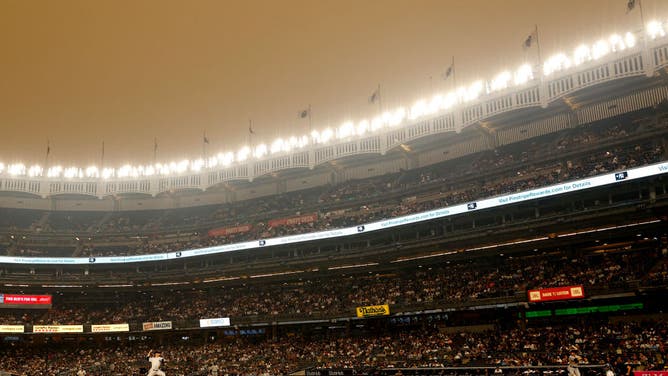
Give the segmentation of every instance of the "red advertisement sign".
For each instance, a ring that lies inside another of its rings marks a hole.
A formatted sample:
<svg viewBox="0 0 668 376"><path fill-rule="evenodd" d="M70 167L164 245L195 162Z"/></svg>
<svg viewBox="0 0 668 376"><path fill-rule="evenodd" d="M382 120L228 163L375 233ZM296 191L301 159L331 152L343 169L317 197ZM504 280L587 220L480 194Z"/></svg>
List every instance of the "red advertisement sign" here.
<svg viewBox="0 0 668 376"><path fill-rule="evenodd" d="M241 225L233 227L218 228L212 229L208 231L208 235L211 237L225 236L234 234L250 232L251 228L251 224L244 224L246 225Z"/></svg>
<svg viewBox="0 0 668 376"><path fill-rule="evenodd" d="M4 299L0 299L0 303L10 305L52 305L52 297L49 295L24 295L4 294Z"/></svg>
<svg viewBox="0 0 668 376"><path fill-rule="evenodd" d="M576 286L569 286L553 288L540 289L532 290L528 290L528 297L530 302L535 302L559 300L566 300L571 299L584 298L584 290L582 285L578 285Z"/></svg>
<svg viewBox="0 0 668 376"><path fill-rule="evenodd" d="M311 223L316 221L318 217L316 213L309 213L311 214L306 214L298 216L293 217L274 219L267 222L270 227L275 227L287 225L301 224L306 223Z"/></svg>
<svg viewBox="0 0 668 376"><path fill-rule="evenodd" d="M668 371L660 371L646 370L644 371L633 371L633 375L636 376L668 376Z"/></svg>

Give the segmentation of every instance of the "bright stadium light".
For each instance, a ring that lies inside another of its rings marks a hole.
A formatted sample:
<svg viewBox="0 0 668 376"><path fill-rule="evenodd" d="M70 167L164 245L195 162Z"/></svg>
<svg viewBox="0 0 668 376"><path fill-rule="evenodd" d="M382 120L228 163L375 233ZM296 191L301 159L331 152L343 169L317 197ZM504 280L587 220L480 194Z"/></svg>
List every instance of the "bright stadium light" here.
<svg viewBox="0 0 668 376"><path fill-rule="evenodd" d="M41 166L37 165L32 165L28 170L28 177L35 177L42 176L43 174L43 169Z"/></svg>
<svg viewBox="0 0 668 376"><path fill-rule="evenodd" d="M508 71L503 71L493 78L490 84L490 91L493 92L506 89L507 88L512 77L511 73Z"/></svg>
<svg viewBox="0 0 668 376"><path fill-rule="evenodd" d="M403 107L399 107L399 108L395 110L393 114L391 116L389 123L390 126L396 126L402 123L404 120L406 116L406 111Z"/></svg>
<svg viewBox="0 0 668 376"><path fill-rule="evenodd" d="M218 164L219 160L217 156L212 156L207 159L207 168L215 168Z"/></svg>
<svg viewBox="0 0 668 376"><path fill-rule="evenodd" d="M108 179L114 177L115 170L112 168L104 168L101 175L103 179Z"/></svg>
<svg viewBox="0 0 668 376"><path fill-rule="evenodd" d="M382 116L377 116L373 118L371 122L371 131L374 132L382 128L384 123Z"/></svg>
<svg viewBox="0 0 668 376"><path fill-rule="evenodd" d="M340 139L344 139L349 137L353 135L354 133L354 126L352 122L349 121L344 123L337 129L337 138Z"/></svg>
<svg viewBox="0 0 668 376"><path fill-rule="evenodd" d="M222 165L227 167L233 163L235 158L234 153L230 152L226 152L228 153L220 153L218 156L219 161L223 164Z"/></svg>
<svg viewBox="0 0 668 376"><path fill-rule="evenodd" d="M24 164L20 163L17 163L7 166L7 173L12 176L25 175L26 168Z"/></svg>
<svg viewBox="0 0 668 376"><path fill-rule="evenodd" d="M612 34L608 39L611 51L614 52L622 51L627 48L624 40L620 35L616 34Z"/></svg>
<svg viewBox="0 0 668 376"><path fill-rule="evenodd" d="M451 92L446 95L444 99L442 104L442 108L447 110L453 106L457 103L457 95L455 92Z"/></svg>
<svg viewBox="0 0 668 376"><path fill-rule="evenodd" d="M634 34L630 32L627 32L625 35L624 40L627 48L633 48L636 44L636 38Z"/></svg>
<svg viewBox="0 0 668 376"><path fill-rule="evenodd" d="M63 177L68 178L75 178L80 177L81 173L80 169L76 167L69 167L65 169L63 173Z"/></svg>
<svg viewBox="0 0 668 376"><path fill-rule="evenodd" d="M442 95L438 94L433 97L432 98L428 105L427 110L427 114L433 114L438 112L443 107L444 99Z"/></svg>
<svg viewBox="0 0 668 376"><path fill-rule="evenodd" d="M425 115L427 111L427 104L425 100L421 99L414 103L409 112L409 120L414 120Z"/></svg>
<svg viewBox="0 0 668 376"><path fill-rule="evenodd" d="M117 172L117 176L120 178L125 178L131 176L132 170L132 166L127 164L120 167Z"/></svg>
<svg viewBox="0 0 668 376"><path fill-rule="evenodd" d="M176 171L176 173L181 174L187 171L190 164L189 160L183 160L175 164L173 171ZM170 164L170 168L171 168L173 164Z"/></svg>
<svg viewBox="0 0 668 376"><path fill-rule="evenodd" d="M603 40L599 40L593 45L592 50L592 58L595 60L599 59L607 55L610 51L610 47L607 41Z"/></svg>
<svg viewBox="0 0 668 376"><path fill-rule="evenodd" d="M591 60L591 55L590 50L588 46L583 44L583 45L578 46L574 51L573 56L573 62L576 66Z"/></svg>
<svg viewBox="0 0 668 376"><path fill-rule="evenodd" d="M148 177L152 176L156 174L156 168L152 165L149 165L145 166L140 166L139 169L139 174L142 176Z"/></svg>
<svg viewBox="0 0 668 376"><path fill-rule="evenodd" d="M267 153L268 150L266 144L261 144L256 147L255 148L253 155L254 157L258 159L264 157Z"/></svg>
<svg viewBox="0 0 668 376"><path fill-rule="evenodd" d="M251 152L250 148L248 146L244 146L238 151L236 155L236 159L238 162L242 162L246 161L248 157Z"/></svg>
<svg viewBox="0 0 668 376"><path fill-rule="evenodd" d="M665 36L665 32L663 26L660 22L654 20L647 23L646 28L647 34L651 37L649 38L654 39Z"/></svg>
<svg viewBox="0 0 668 376"><path fill-rule="evenodd" d="M513 80L514 84L518 86L524 84L533 79L533 70L530 64L523 64L515 71Z"/></svg>
<svg viewBox="0 0 668 376"><path fill-rule="evenodd" d="M202 167L203 169L205 165L205 161L204 160L200 158L191 162L191 170L195 172L198 172L202 170Z"/></svg>
<svg viewBox="0 0 668 376"><path fill-rule="evenodd" d="M466 90L466 92L464 98L465 101L470 101L474 100L478 98L482 92L484 87L484 84L482 80L477 80L469 86Z"/></svg>
<svg viewBox="0 0 668 376"><path fill-rule="evenodd" d="M49 168L47 172L47 177L53 178L58 177L59 177L63 170L64 169L60 166L54 166L50 168Z"/></svg>
<svg viewBox="0 0 668 376"><path fill-rule="evenodd" d="M320 132L316 131L318 130L312 130L310 136L313 141L313 143L320 143Z"/></svg>
<svg viewBox="0 0 668 376"><path fill-rule="evenodd" d="M545 61L543 66L544 74L548 76L555 72L563 70L570 68L571 64L571 60L563 53L558 54L554 55L549 58Z"/></svg>
<svg viewBox="0 0 668 376"><path fill-rule="evenodd" d="M90 166L86 168L85 173L85 177L88 178L98 178L99 176L99 171L97 167L95 166Z"/></svg>
<svg viewBox="0 0 668 376"><path fill-rule="evenodd" d="M320 135L320 142L322 143L326 143L330 141L334 136L334 131L330 128L326 128Z"/></svg>
<svg viewBox="0 0 668 376"><path fill-rule="evenodd" d="M282 138L278 138L271 143L270 148L270 153L273 154L280 152L284 150L284 142Z"/></svg>
<svg viewBox="0 0 668 376"><path fill-rule="evenodd" d="M368 120L364 119L365 120L360 121L357 126L355 132L358 135L363 135L367 132L369 128L369 124Z"/></svg>
<svg viewBox="0 0 668 376"><path fill-rule="evenodd" d="M0 173L1 173L5 170L5 166L3 162L2 164L0 161Z"/></svg>

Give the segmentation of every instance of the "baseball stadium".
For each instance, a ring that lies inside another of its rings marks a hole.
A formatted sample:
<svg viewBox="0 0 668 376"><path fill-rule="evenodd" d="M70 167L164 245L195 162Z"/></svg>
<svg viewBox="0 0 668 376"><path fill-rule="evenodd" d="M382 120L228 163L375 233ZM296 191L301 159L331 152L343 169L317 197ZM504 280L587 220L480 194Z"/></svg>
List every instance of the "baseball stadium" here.
<svg viewBox="0 0 668 376"><path fill-rule="evenodd" d="M161 375L178 376L267 375L390 375L659 376L668 374L668 40L668 13L650 19L651 1L605 2L633 21L627 31L605 23L595 35L561 39L562 52L546 49L541 26L531 24L516 42L521 64L492 76L467 82L465 58L445 58L437 82L417 96L410 90L396 94L405 102L392 101L391 83L366 81L365 115L334 106L347 120L337 125L319 119L315 102L290 115L301 126L276 138L257 121L241 121L236 130L243 145L215 144L216 132L193 130L202 141L192 159L178 157L185 149L164 150L162 137L149 138L153 160L118 149L128 163L111 161L112 146L103 142L99 161L89 165L87 156L60 164L56 139L50 138L40 156L0 154L0 375ZM12 117L0 115L0 121L8 125Z"/></svg>

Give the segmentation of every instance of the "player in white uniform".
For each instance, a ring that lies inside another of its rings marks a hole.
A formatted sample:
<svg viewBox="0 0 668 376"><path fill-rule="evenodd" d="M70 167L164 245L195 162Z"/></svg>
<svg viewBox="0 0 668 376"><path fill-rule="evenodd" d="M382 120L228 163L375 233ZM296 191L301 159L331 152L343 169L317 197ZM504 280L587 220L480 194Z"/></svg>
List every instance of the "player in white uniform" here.
<svg viewBox="0 0 668 376"><path fill-rule="evenodd" d="M153 350L150 350L147 356L147 360L151 363L151 367L148 372L147 376L165 376L165 373L160 369L164 361L159 351L153 352Z"/></svg>
<svg viewBox="0 0 668 376"><path fill-rule="evenodd" d="M579 366L582 361L582 357L577 354L578 350L577 346L572 346L571 349L570 354L568 357L568 365L567 370L569 376L581 376L580 369L579 371Z"/></svg>

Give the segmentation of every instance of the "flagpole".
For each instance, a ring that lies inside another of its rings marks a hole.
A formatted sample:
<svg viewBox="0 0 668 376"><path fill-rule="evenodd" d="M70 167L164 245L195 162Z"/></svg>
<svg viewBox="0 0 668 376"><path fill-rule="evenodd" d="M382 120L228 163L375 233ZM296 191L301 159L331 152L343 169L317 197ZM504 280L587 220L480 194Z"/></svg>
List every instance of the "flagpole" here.
<svg viewBox="0 0 668 376"><path fill-rule="evenodd" d="M104 166L105 148L105 143L106 142L102 141L101 153L100 168L101 170Z"/></svg>
<svg viewBox="0 0 668 376"><path fill-rule="evenodd" d="M456 71L455 62L455 57L453 54L452 58L452 62L451 62L453 81L454 89L456 92L457 88Z"/></svg>
<svg viewBox="0 0 668 376"><path fill-rule="evenodd" d="M252 119L249 119L249 126L248 131L249 129L248 142L249 146L252 150L252 136L253 132L252 127Z"/></svg>
<svg viewBox="0 0 668 376"><path fill-rule="evenodd" d="M45 171L48 170L48 162L51 148L50 147L50 139L47 138L47 146L45 156L45 168L44 166Z"/></svg>
<svg viewBox="0 0 668 376"><path fill-rule="evenodd" d="M542 65L542 59L541 52L540 41L537 24L535 24L535 29L536 41L538 60L538 64L539 70L541 69Z"/></svg>
<svg viewBox="0 0 668 376"><path fill-rule="evenodd" d="M309 136L312 131L312 115L311 104L308 105L308 109L309 127Z"/></svg>
<svg viewBox="0 0 668 376"><path fill-rule="evenodd" d="M379 114L380 113L382 113L382 102L381 87L379 82L377 89L378 95Z"/></svg>
<svg viewBox="0 0 668 376"><path fill-rule="evenodd" d="M205 161L206 159L206 145L207 143L206 132L204 129L203 133L202 144L202 157Z"/></svg>
<svg viewBox="0 0 668 376"><path fill-rule="evenodd" d="M154 164L158 163L157 162L157 154L158 146L157 137L154 137Z"/></svg>

